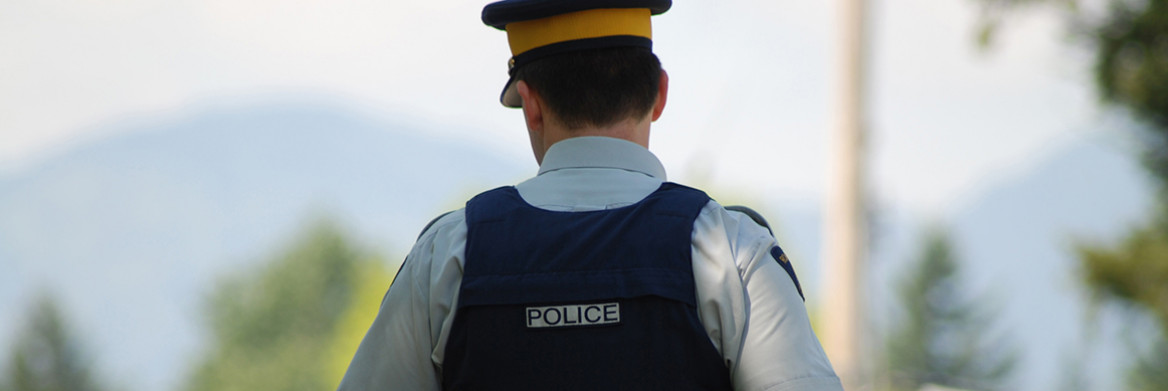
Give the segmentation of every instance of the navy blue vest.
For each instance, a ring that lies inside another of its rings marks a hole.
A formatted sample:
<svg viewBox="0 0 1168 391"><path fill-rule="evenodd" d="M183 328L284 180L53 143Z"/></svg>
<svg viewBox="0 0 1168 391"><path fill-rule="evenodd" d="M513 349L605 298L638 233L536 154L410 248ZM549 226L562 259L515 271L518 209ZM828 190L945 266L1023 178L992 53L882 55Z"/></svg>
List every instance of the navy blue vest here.
<svg viewBox="0 0 1168 391"><path fill-rule="evenodd" d="M478 195L466 204L468 231L464 273L453 325L447 343L442 375L445 390L541 389L565 390L731 390L728 370L697 316L691 253L693 222L710 199L704 192L667 182L647 198L635 204L617 209L585 212L550 212L528 205L513 187L498 188Z"/></svg>

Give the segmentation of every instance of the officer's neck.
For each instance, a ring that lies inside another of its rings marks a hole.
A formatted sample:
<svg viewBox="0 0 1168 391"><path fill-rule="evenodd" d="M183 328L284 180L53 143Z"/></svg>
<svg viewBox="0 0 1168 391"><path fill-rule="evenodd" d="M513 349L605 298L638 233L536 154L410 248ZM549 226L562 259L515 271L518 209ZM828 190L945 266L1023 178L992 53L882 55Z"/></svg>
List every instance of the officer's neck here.
<svg viewBox="0 0 1168 391"><path fill-rule="evenodd" d="M549 148L556 143L569 138L590 136L611 137L629 141L648 148L651 123L659 118L665 106L668 87L668 75L662 70L657 96L652 109L644 115L630 118L605 126L586 125L582 127L574 128L568 127L553 111L548 110L538 92L529 88L525 81L520 80L515 87L523 102L522 110L527 127L533 152L538 163L542 164L543 157Z"/></svg>
<svg viewBox="0 0 1168 391"><path fill-rule="evenodd" d="M648 148L651 122L649 115L642 118L630 118L605 127L589 126L577 128L570 128L555 120L545 116L544 125L541 132L531 132L532 146L537 162L541 164L545 153L554 144L567 139L578 137L607 137L620 139L632 142Z"/></svg>

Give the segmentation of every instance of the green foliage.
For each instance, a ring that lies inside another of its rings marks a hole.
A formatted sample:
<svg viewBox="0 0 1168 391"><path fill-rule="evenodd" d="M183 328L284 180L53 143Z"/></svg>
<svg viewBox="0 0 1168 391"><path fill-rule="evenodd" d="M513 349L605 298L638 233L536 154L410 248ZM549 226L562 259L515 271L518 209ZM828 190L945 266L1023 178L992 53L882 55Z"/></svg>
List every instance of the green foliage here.
<svg viewBox="0 0 1168 391"><path fill-rule="evenodd" d="M887 361L890 385L893 390L918 390L923 384L929 384L976 389L1000 389L1015 365L1015 356L999 341L991 341L985 338L986 330L990 329L991 320L976 302L967 298L961 286L959 265L955 259L948 235L940 230L932 230L926 236L922 253L912 266L911 270L899 284L897 292L904 314L887 341Z"/></svg>
<svg viewBox="0 0 1168 391"><path fill-rule="evenodd" d="M9 362L4 381L0 382L0 390L11 391L95 391L104 389L97 382L77 340L69 334L69 328L54 300L48 296L43 296L37 301L28 318L28 323L16 343L10 355Z"/></svg>
<svg viewBox="0 0 1168 391"><path fill-rule="evenodd" d="M1110 11L1103 23L1095 28L1093 36L1096 48L1095 63L1096 85L1103 99L1127 108L1138 118L1150 125L1144 137L1146 166L1159 178L1163 187L1168 187L1168 0L1117 1L1110 1ZM1168 193L1163 201L1168 203Z"/></svg>
<svg viewBox="0 0 1168 391"><path fill-rule="evenodd" d="M353 286L355 296L352 302L338 320L336 331L332 337L329 347L326 373L329 384L339 384L362 339L375 318L388 286L394 278L381 262L367 262L360 265L358 277Z"/></svg>
<svg viewBox="0 0 1168 391"><path fill-rule="evenodd" d="M220 391L241 390L318 390L335 388L340 378L334 373L339 359L347 364L357 346L348 347L348 355L329 354L344 349L335 347L338 333L352 333L337 326L346 312L359 311L376 314L377 306L351 309L353 303L368 303L360 299L357 286L363 274L388 276L378 262L366 260L349 244L335 227L325 223L314 227L288 250L276 256L264 267L253 272L232 277L223 282L209 300L208 315L213 342L185 388L190 391L213 390ZM386 279L366 283L380 285L381 294L390 282ZM367 324L359 326L362 333Z"/></svg>
<svg viewBox="0 0 1168 391"><path fill-rule="evenodd" d="M1168 0L1145 0L1140 2L1124 1L1113 1L1108 15L1103 23L1097 27L1095 37L1097 47L1096 60L1096 83L1103 97L1130 108L1139 116L1162 128L1168 128L1168 47Z"/></svg>
<svg viewBox="0 0 1168 391"><path fill-rule="evenodd" d="M1114 248L1085 246L1079 249L1086 284L1095 297L1105 300L1131 304L1147 310L1159 321L1163 329L1168 330L1168 233L1153 226L1137 229L1129 234L1124 242Z"/></svg>

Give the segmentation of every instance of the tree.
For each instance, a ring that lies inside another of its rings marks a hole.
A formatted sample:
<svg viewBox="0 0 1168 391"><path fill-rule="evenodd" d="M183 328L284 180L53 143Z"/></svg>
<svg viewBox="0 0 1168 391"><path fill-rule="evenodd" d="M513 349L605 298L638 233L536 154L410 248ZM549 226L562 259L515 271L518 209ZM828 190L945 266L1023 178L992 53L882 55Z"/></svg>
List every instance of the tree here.
<svg viewBox="0 0 1168 391"><path fill-rule="evenodd" d="M357 280L353 283L353 290L355 298L338 320L336 330L329 345L326 375L329 384L335 385L339 384L366 332L375 319L389 284L394 278L381 262L364 262L358 266Z"/></svg>
<svg viewBox="0 0 1168 391"><path fill-rule="evenodd" d="M346 366L357 344L337 335L363 334L371 321L350 325L359 331L347 330L341 322L345 317L369 318L376 314L380 297L389 285L391 277L380 262L362 255L350 245L337 228L327 223L318 223L292 245L258 270L227 278L210 298L207 312L213 342L189 379L186 389L191 391L208 390L318 390L335 388L340 380L335 368ZM349 347L337 347L340 342L351 343Z"/></svg>
<svg viewBox="0 0 1168 391"><path fill-rule="evenodd" d="M940 229L933 229L926 234L922 251L906 276L898 284L897 295L904 314L887 341L889 384L893 390L916 391L926 384L975 389L1001 389L1014 366L1015 358L1000 341L990 341L984 336L991 325L991 320L976 302L966 297L960 281L960 271L948 235Z"/></svg>
<svg viewBox="0 0 1168 391"><path fill-rule="evenodd" d="M38 299L30 312L28 323L18 339L10 355L8 368L5 374L5 381L0 382L0 390L13 391L95 391L104 389L98 383L93 373L91 364L86 357L79 341L71 335L68 325L52 296L45 295Z"/></svg>

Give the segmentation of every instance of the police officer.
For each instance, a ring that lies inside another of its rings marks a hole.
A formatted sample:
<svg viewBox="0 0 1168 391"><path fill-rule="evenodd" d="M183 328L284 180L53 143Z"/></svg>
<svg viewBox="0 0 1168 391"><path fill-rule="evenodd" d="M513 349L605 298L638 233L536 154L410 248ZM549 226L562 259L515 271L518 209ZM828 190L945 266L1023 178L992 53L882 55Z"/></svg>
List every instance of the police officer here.
<svg viewBox="0 0 1168 391"><path fill-rule="evenodd" d="M521 108L539 170L537 176L516 185L484 192L468 201L465 208L438 218L424 230L382 302L380 312L357 351L339 389L343 390L597 390L618 389L641 390L841 390L840 384L810 326L795 273L767 227L744 213L725 209L701 191L666 181L664 167L648 149L651 123L663 115L669 80L651 49L650 17L669 10L671 0L507 0L486 5L482 15L485 24L505 30L511 47L510 76L501 96L503 106Z"/></svg>

